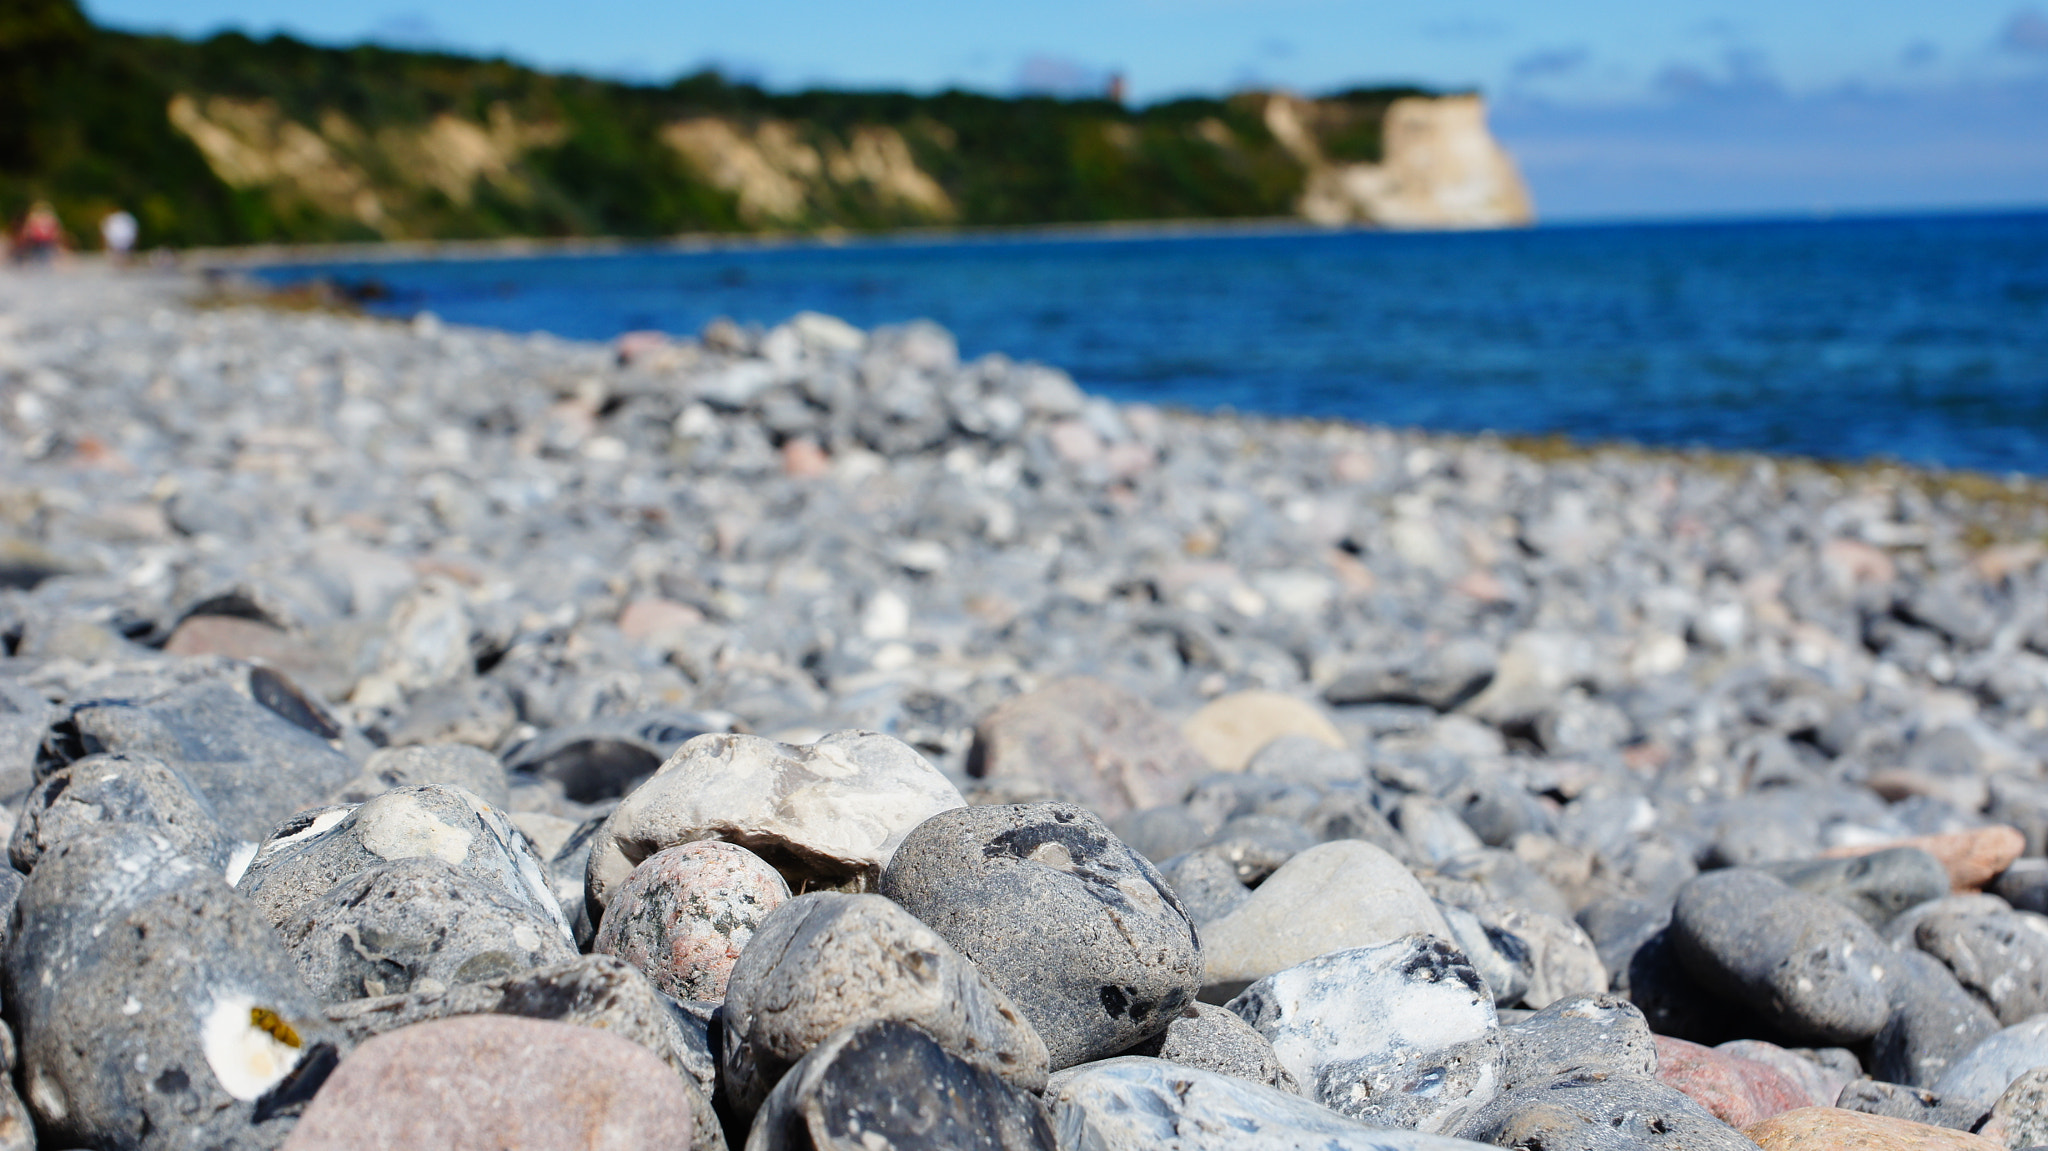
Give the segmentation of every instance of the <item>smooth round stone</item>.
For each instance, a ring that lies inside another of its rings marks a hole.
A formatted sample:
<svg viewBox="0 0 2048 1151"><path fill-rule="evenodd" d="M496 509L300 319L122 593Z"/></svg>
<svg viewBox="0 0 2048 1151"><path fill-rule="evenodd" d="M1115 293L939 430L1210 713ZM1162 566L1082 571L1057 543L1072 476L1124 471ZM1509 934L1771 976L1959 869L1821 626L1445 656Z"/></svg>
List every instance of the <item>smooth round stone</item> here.
<svg viewBox="0 0 2048 1151"><path fill-rule="evenodd" d="M661 850L640 864L616 891L595 936L593 951L621 958L641 970L661 991L679 1000L723 1000L730 971L763 918L790 898L789 889L779 873L743 847L716 841L704 841Z"/></svg>
<svg viewBox="0 0 2048 1151"><path fill-rule="evenodd" d="M1535 1148L1558 1151L1755 1151L1754 1145L1681 1092L1652 1079L1621 1076L1600 1079L1574 1072L1530 1082L1496 1097L1462 1126L1459 1136L1498 1147Z"/></svg>
<svg viewBox="0 0 2048 1151"><path fill-rule="evenodd" d="M1053 1151L1057 1146L1045 1107L1034 1094L1010 1085L988 1068L960 1059L912 1023L882 1019L842 1029L811 1050L782 1078L761 1108L746 1143L747 1151Z"/></svg>
<svg viewBox="0 0 2048 1151"><path fill-rule="evenodd" d="M1170 804L1128 812L1111 823L1112 830L1130 846L1148 859L1160 864L1200 847L1210 839L1212 833L1181 804Z"/></svg>
<svg viewBox="0 0 2048 1151"><path fill-rule="evenodd" d="M1577 996L1553 1002L1526 1019L1504 1027L1503 1090L1511 1090L1525 1084L1573 1074L1585 1076L1648 1078L1656 1075L1658 1063L1656 1042L1641 1012L1625 1000L1610 994Z"/></svg>
<svg viewBox="0 0 2048 1151"><path fill-rule="evenodd" d="M1444 939L1416 934L1382 945L1328 953L1255 982L1227 1006L1266 1038L1309 1097L1349 1117L1378 1125L1435 1133L1451 1131L1500 1090L1504 1042L1489 994L1466 957Z"/></svg>
<svg viewBox="0 0 2048 1151"><path fill-rule="evenodd" d="M367 869L403 859L424 858L440 861L494 888L547 922L565 940L572 939L571 928L553 894L543 865L527 840L502 813L463 788L428 783L389 790L353 808L335 807L301 813L280 827L261 845L236 885L281 928L301 908Z"/></svg>
<svg viewBox="0 0 2048 1151"><path fill-rule="evenodd" d="M1027 1092L1042 1089L1049 1064L1046 1045L1008 997L942 938L895 903L881 896L811 893L786 902L764 919L734 968L724 999L721 1058L728 1101L743 1114L750 1114L791 1066L831 1035L852 1026L890 1019L912 1023L957 1057L987 1069Z"/></svg>
<svg viewBox="0 0 2048 1151"><path fill-rule="evenodd" d="M690 1091L668 1066L640 1044L586 1026L498 1015L473 1015L421 1023L372 1038L351 1054L330 1076L284 1144L287 1151L558 1151L569 1148L659 1151L688 1151L696 1122L717 1122L712 1115L694 1115Z"/></svg>
<svg viewBox="0 0 2048 1151"><path fill-rule="evenodd" d="M1939 1096L1933 1092L1884 1081L1865 1079L1847 1084L1838 1097L1835 1106L1860 1113L1907 1120L1932 1126L1967 1131L1973 1130L1987 1118L1987 1107L1982 1101Z"/></svg>
<svg viewBox="0 0 2048 1151"><path fill-rule="evenodd" d="M1984 1039L1954 1061L1932 1088L1937 1094L1980 1101L1988 1105L2001 1097L2014 1081L2034 1067L2048 1065L2048 1013L2006 1028Z"/></svg>
<svg viewBox="0 0 2048 1151"><path fill-rule="evenodd" d="M1126 1055L1151 1057L1222 1074L1297 1094L1302 1089L1267 1040L1231 1010L1198 1002L1187 1007L1164 1031L1127 1050Z"/></svg>
<svg viewBox="0 0 2048 1151"><path fill-rule="evenodd" d="M1234 992L1244 984L1332 951L1384 943L1415 932L1450 938L1451 930L1424 889L1399 861L1374 845L1355 840L1341 840L1315 846L1295 856L1275 872L1235 911L1203 926L1203 952L1209 985Z"/></svg>
<svg viewBox="0 0 2048 1151"><path fill-rule="evenodd" d="M1055 1076L1046 1093L1063 1146L1090 1151L1457 1151L1478 1151L1481 1145L1439 1135L1372 1126L1344 1116L1288 1092L1235 1077L1158 1059L1128 1056L1087 1064Z"/></svg>
<svg viewBox="0 0 2048 1151"><path fill-rule="evenodd" d="M304 981L320 1000L328 1003L487 980L573 959L576 952L557 927L496 887L431 856L402 859L365 870L299 908L278 930Z"/></svg>
<svg viewBox="0 0 2048 1151"><path fill-rule="evenodd" d="M1906 947L1894 955L1889 989L1893 1014L1871 1043L1869 1055L1872 1075L1888 1082L1921 1087L1934 1085L1957 1058L2000 1029L1999 1021L1982 1001L1965 989L1942 961L1924 951Z"/></svg>
<svg viewBox="0 0 2048 1151"><path fill-rule="evenodd" d="M2036 913L2015 911L1982 915L1935 913L1918 922L1914 938L1919 947L1945 964L1962 986L1989 1005L2001 1024L2012 1025L2048 1010L2048 918Z"/></svg>
<svg viewBox="0 0 2048 1151"><path fill-rule="evenodd" d="M1796 890L1759 871L1738 868L1704 874L1680 891L1669 933L1674 951L1687 968L1711 989L1747 1005L1792 1037L1820 1043L1854 1043L1873 1037L1891 1016L1885 969L1894 954L1855 913L1830 900Z"/></svg>
<svg viewBox="0 0 2048 1151"><path fill-rule="evenodd" d="M1781 1114L1743 1129L1742 1134L1764 1151L2006 1151L2002 1143L1967 1133L1894 1118L1869 1115L1833 1107L1809 1107Z"/></svg>
<svg viewBox="0 0 2048 1151"><path fill-rule="evenodd" d="M1190 920L1202 928L1235 910L1250 898L1252 891L1239 880L1236 865L1207 851L1196 850L1167 860L1160 868L1162 876L1179 897Z"/></svg>
<svg viewBox="0 0 2048 1151"><path fill-rule="evenodd" d="M1490 940L1498 946L1511 937L1526 950L1526 989L1521 999L1529 1008L1540 1009L1565 998L1603 993L1609 989L1606 970L1592 941L1576 923L1553 915L1510 908L1484 907L1479 917Z"/></svg>
<svg viewBox="0 0 2048 1151"><path fill-rule="evenodd" d="M1305 700L1271 691L1252 690L1227 694L1209 702L1183 723L1180 731L1190 745L1218 771L1242 771L1257 752L1278 738L1293 736L1309 738L1331 748L1343 749L1345 739L1319 707Z"/></svg>
<svg viewBox="0 0 2048 1151"><path fill-rule="evenodd" d="M1058 794L1078 800L1108 819L1132 810L1180 801L1191 784L1208 770L1208 764L1149 703L1115 686L1087 677L1067 677L1001 703L978 723L968 769L976 777L997 781L1017 777L1050 785Z"/></svg>
<svg viewBox="0 0 2048 1151"><path fill-rule="evenodd" d="M7 949L5 1001L20 1038L19 1080L45 1140L56 1146L190 1146L255 1151L273 1148L334 1057L333 1034L314 1015L314 1003L261 912L235 893L215 870L176 852L163 837L126 824L82 827L46 852L21 892Z"/></svg>
<svg viewBox="0 0 2048 1151"><path fill-rule="evenodd" d="M1739 1128L1800 1107L1820 1105L1799 1084L1771 1066L1680 1039L1659 1036L1656 1040L1658 1080L1683 1092L1730 1126Z"/></svg>
<svg viewBox="0 0 2048 1151"><path fill-rule="evenodd" d="M1362 756L1339 743L1334 745L1317 736L1305 734L1283 734L1273 739L1257 750L1245 766L1246 773L1305 786L1322 791L1337 785L1356 784L1365 778L1365 764Z"/></svg>
<svg viewBox="0 0 2048 1151"><path fill-rule="evenodd" d="M1119 1052L1166 1027L1202 986L1203 962L1197 935L1175 895L1150 863L1116 839L1095 815L1069 803L968 807L935 815L908 834L882 878L882 893L908 909L981 969L993 985L1007 993L1044 1039L1055 1069Z"/></svg>
<svg viewBox="0 0 2048 1151"><path fill-rule="evenodd" d="M1912 847L1900 847L1848 858L1769 864L1758 868L1800 890L1830 898L1855 912L1874 928L1880 928L1905 909L1949 894L1950 876L1940 861L1927 851Z"/></svg>
<svg viewBox="0 0 2048 1151"><path fill-rule="evenodd" d="M592 919L600 921L611 892L642 860L665 848L705 839L721 839L744 846L776 868L794 891L847 887L869 890L908 831L938 812L965 806L956 788L914 749L891 737L873 732L841 731L800 747L749 735L705 734L685 742L653 776L625 797L597 833L590 852L584 891Z"/></svg>
<svg viewBox="0 0 2048 1151"><path fill-rule="evenodd" d="M111 753L88 756L49 774L29 790L20 809L8 851L14 869L29 873L43 854L83 826L106 823L131 825L165 837L180 853L220 870L227 866L234 842L217 821L211 804L199 795L182 775L155 757L138 753Z"/></svg>
<svg viewBox="0 0 2048 1151"><path fill-rule="evenodd" d="M1520 1003L1528 989L1533 956L1527 943L1518 936L1484 924L1471 910L1450 904L1439 904L1439 910L1452 930L1452 938L1466 954L1480 974L1497 1006L1502 1007Z"/></svg>
<svg viewBox="0 0 2048 1151"><path fill-rule="evenodd" d="M366 760L359 776L338 790L331 803L361 803L394 788L432 784L463 788L498 810L507 808L510 797L505 770L498 757L480 748L461 743L423 744L379 749Z"/></svg>

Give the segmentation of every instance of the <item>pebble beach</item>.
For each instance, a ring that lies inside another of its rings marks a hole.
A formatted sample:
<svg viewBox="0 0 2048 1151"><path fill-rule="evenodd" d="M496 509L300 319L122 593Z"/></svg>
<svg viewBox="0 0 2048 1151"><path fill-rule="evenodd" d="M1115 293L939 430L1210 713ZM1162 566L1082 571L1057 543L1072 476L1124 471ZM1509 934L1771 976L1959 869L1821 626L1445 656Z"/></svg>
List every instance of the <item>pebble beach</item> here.
<svg viewBox="0 0 2048 1151"><path fill-rule="evenodd" d="M1176 412L1090 397L1057 365L960 351L931 323L862 330L827 316L583 342L280 306L225 278L94 266L0 274L0 786L5 920L0 1148L901 1149L1546 1151L2028 1148L2048 1142L2048 483L2027 479Z"/></svg>

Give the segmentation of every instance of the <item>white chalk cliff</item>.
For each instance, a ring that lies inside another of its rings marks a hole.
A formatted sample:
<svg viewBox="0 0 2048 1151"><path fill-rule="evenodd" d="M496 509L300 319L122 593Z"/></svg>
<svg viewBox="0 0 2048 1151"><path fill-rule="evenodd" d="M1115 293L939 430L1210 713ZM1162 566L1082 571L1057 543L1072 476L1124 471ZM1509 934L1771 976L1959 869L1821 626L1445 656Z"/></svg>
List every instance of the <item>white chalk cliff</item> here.
<svg viewBox="0 0 2048 1151"><path fill-rule="evenodd" d="M1379 163L1339 163L1326 158L1310 126L1314 112L1311 102L1276 93L1268 98L1264 116L1268 129L1308 170L1308 179L1297 208L1302 217L1325 226L1364 223L1396 228L1482 228L1526 225L1535 221L1533 203L1514 161L1488 131L1484 99L1476 95L1400 98L1388 105L1382 130L1382 157Z"/></svg>

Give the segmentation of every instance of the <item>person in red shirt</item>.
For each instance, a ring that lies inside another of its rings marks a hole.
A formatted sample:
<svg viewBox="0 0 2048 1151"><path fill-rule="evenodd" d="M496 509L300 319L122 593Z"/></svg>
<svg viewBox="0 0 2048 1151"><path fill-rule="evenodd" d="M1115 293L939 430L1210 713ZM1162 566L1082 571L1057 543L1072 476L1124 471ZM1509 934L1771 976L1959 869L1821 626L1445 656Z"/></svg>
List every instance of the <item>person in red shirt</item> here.
<svg viewBox="0 0 2048 1151"><path fill-rule="evenodd" d="M61 223L53 207L46 201L36 201L24 218L16 234L13 254L19 263L46 263L52 261L65 247L65 236Z"/></svg>

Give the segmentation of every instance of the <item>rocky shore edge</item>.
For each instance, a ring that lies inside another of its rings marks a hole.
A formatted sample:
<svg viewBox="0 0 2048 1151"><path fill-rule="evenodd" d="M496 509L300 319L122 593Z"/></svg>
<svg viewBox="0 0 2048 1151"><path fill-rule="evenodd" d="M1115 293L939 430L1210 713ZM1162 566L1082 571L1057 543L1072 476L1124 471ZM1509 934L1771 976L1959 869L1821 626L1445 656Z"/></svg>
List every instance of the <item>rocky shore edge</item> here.
<svg viewBox="0 0 2048 1151"><path fill-rule="evenodd" d="M2048 1139L2048 501L2034 481L1455 438L1361 426L1191 415L1090 398L1057 368L991 355L968 361L929 323L861 331L825 316L597 343L244 306L197 306L189 278L91 267L0 279L0 791L7 814L0 1147L1298 1148L2026 1148Z"/></svg>

